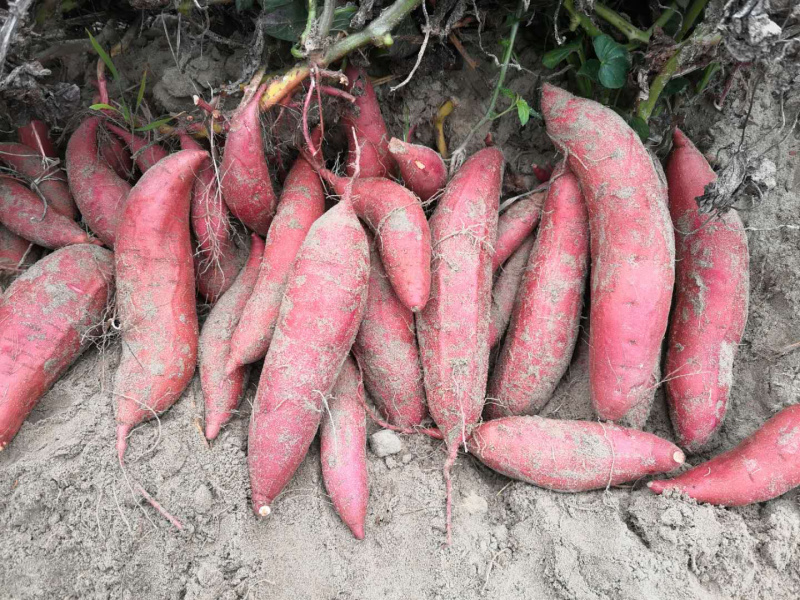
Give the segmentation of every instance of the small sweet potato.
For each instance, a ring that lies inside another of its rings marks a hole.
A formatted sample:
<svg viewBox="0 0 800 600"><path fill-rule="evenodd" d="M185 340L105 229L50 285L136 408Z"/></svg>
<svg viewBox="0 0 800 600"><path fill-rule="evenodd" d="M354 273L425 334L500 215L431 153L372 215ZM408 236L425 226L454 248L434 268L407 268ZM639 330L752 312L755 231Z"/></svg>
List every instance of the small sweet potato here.
<svg viewBox="0 0 800 600"><path fill-rule="evenodd" d="M50 137L48 125L44 121L34 119L24 126L17 129L17 134L19 142L37 151L39 155L49 158L58 158L58 154Z"/></svg>
<svg viewBox="0 0 800 600"><path fill-rule="evenodd" d="M348 81L348 91L356 97L355 103L346 109L341 120L347 136L349 149L346 173L349 178L355 173L357 155L353 135L354 129L360 149L359 178L390 177L395 173L396 165L389 151L389 135L372 85L365 71L350 64L345 71Z"/></svg>
<svg viewBox="0 0 800 600"><path fill-rule="evenodd" d="M7 273L15 273L22 270L27 266L35 262L38 252L35 245L14 233L0 223L0 275Z"/></svg>
<svg viewBox="0 0 800 600"><path fill-rule="evenodd" d="M492 301L489 340L490 347L494 347L499 342L506 330L510 321L515 302L528 262L535 238L529 235L504 264L500 272L495 279L492 291Z"/></svg>
<svg viewBox="0 0 800 600"><path fill-rule="evenodd" d="M434 150L425 146L405 142L393 137L389 142L388 149L397 164L406 186L424 202L429 200L443 189L447 182L447 169L440 154Z"/></svg>
<svg viewBox="0 0 800 600"><path fill-rule="evenodd" d="M142 173L146 172L162 159L168 155L168 152L156 142L135 134L129 130L120 127L110 121L105 121L105 127L121 139L126 145L136 165Z"/></svg>
<svg viewBox="0 0 800 600"><path fill-rule="evenodd" d="M493 270L497 270L514 252L520 245L533 231L539 222L543 203L546 197L546 191L532 192L527 196L517 200L499 216L497 240L493 260Z"/></svg>

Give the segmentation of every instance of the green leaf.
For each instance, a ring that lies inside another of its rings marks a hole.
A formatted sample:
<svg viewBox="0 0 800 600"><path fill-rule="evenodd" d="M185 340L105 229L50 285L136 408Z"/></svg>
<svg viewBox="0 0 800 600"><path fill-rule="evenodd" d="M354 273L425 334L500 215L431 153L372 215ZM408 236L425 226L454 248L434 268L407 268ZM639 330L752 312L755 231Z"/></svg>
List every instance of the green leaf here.
<svg viewBox="0 0 800 600"><path fill-rule="evenodd" d="M336 9L334 13L334 17L331 29L332 32L341 31L343 32L348 30L351 20L358 10L357 6L350 4Z"/></svg>
<svg viewBox="0 0 800 600"><path fill-rule="evenodd" d="M299 39L305 27L307 16L307 11L305 4L302 0L295 0L288 4L281 6L270 12L263 18L265 34L277 39L293 42Z"/></svg>
<svg viewBox="0 0 800 600"><path fill-rule="evenodd" d="M120 111L116 108L110 105L103 103L98 103L96 104L90 105L89 109L96 110L112 110L116 112Z"/></svg>
<svg viewBox="0 0 800 600"><path fill-rule="evenodd" d="M519 98L517 102L517 109L518 115L520 122L523 127L527 124L530 118L531 114L531 109L526 100Z"/></svg>
<svg viewBox="0 0 800 600"><path fill-rule="evenodd" d="M139 112L138 111L142 103L146 87L147 71L147 67L143 72L141 81L138 93L135 107L135 111Z"/></svg>
<svg viewBox="0 0 800 600"><path fill-rule="evenodd" d="M573 52L577 52L580 47L580 40L576 40L561 46L550 51L545 54L542 60L544 66L549 69L553 69L554 68L563 61L567 59Z"/></svg>
<svg viewBox="0 0 800 600"><path fill-rule="evenodd" d="M607 62L619 58L623 58L628 59L628 52L623 46L619 44L609 36L605 34L601 34L593 39L593 46L597 57L601 62Z"/></svg>
<svg viewBox="0 0 800 600"><path fill-rule="evenodd" d="M253 0L235 0L235 7L238 12L241 12L252 8L254 3Z"/></svg>
<svg viewBox="0 0 800 600"><path fill-rule="evenodd" d="M501 94L513 100L516 99L517 95L515 92L507 88L503 87L502 86L499 90Z"/></svg>
<svg viewBox="0 0 800 600"><path fill-rule="evenodd" d="M261 7L263 12L269 12L287 4L291 4L294 0L259 0L259 4Z"/></svg>
<svg viewBox="0 0 800 600"><path fill-rule="evenodd" d="M132 122L130 111L128 107L124 104L122 104L120 108L121 112L126 123L130 125Z"/></svg>
<svg viewBox="0 0 800 600"><path fill-rule="evenodd" d="M582 65L578 72L578 75L583 75L587 77L593 81L598 81L598 73L601 67L600 61L596 59L589 59Z"/></svg>
<svg viewBox="0 0 800 600"><path fill-rule="evenodd" d="M649 137L650 133L650 129L648 123L638 116L634 116L634 117L627 119L629 124L634 131L638 134L642 142L646 142Z"/></svg>
<svg viewBox="0 0 800 600"><path fill-rule="evenodd" d="M150 131L170 122L174 118L170 116L154 121L143 126L135 128L135 131L140 132L145 132Z"/></svg>
<svg viewBox="0 0 800 600"><path fill-rule="evenodd" d="M609 89L618 89L624 86L630 64L630 56L626 48L615 41L609 36L605 34L601 34L593 39L593 45L596 55L600 62L600 66L597 72L597 80L605 87Z"/></svg>
<svg viewBox="0 0 800 600"><path fill-rule="evenodd" d="M678 77L673 79L672 79L666 84L661 93L661 98L672 96L678 94L688 87L690 82L686 77Z"/></svg>
<svg viewBox="0 0 800 600"><path fill-rule="evenodd" d="M119 74L113 62L108 54L87 29L86 32L94 49L111 73L115 80L119 79Z"/></svg>

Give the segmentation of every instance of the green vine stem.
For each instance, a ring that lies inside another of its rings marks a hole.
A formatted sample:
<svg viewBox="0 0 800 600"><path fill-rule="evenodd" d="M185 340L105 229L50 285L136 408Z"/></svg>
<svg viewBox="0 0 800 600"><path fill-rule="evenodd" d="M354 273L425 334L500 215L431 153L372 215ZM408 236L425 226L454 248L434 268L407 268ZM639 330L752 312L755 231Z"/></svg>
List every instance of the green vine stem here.
<svg viewBox="0 0 800 600"><path fill-rule="evenodd" d="M678 42L682 41L697 19L704 9L708 2L708 0L695 0L690 7L685 15L683 23L675 38Z"/></svg>
<svg viewBox="0 0 800 600"><path fill-rule="evenodd" d="M650 34L636 27L616 12L599 2L595 2L594 6L594 10L597 15L615 27L631 41L637 41L645 44L649 43L650 38Z"/></svg>
<svg viewBox="0 0 800 600"><path fill-rule="evenodd" d="M570 30L575 31L578 26L582 27L591 38L595 37L602 34L602 31L593 23L589 17L576 9L574 5L574 0L564 0L563 6L570 15Z"/></svg>

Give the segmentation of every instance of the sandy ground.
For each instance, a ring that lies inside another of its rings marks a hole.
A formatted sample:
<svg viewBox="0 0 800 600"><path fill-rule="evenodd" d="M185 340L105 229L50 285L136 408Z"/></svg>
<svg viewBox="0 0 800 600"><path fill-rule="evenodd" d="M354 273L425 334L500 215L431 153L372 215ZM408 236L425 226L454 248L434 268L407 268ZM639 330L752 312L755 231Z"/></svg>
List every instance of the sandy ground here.
<svg viewBox="0 0 800 600"><path fill-rule="evenodd" d="M322 488L317 442L268 519L258 521L250 511L246 458L246 426L255 389L251 384L240 414L210 448L200 433L203 400L196 380L171 411L133 432L124 473L116 460L110 381L118 360L119 343L88 351L40 402L12 444L0 456L0 598L173 599L388 599L413 598L662 599L800 598L798 491L764 504L734 510L700 505L679 497L655 497L639 482L629 487L576 495L552 493L496 475L466 455L460 456L456 469L453 546L445 548L441 444L421 437L403 438L403 451L383 459L369 453L370 501L365 541L356 541L337 517ZM735 366L735 384L727 420L710 454L688 457L691 465L736 444L776 411L798 400L800 393L800 350L780 356L775 351L800 339L800 142L795 134L765 155L764 195L745 195L742 216L748 229L751 257L751 304L748 324ZM425 120L450 95L461 100L449 137L459 141L478 117L490 88L488 71L433 72L415 78L402 95L386 98L394 132L399 134L404 104L412 115ZM743 88L732 93L723 116L704 102L685 108L687 133L711 156L738 141L747 107ZM495 141L506 150L512 169L525 174L530 162L555 158L539 123L533 121L521 132L512 114L494 126ZM590 418L585 345L544 413L561 417ZM745 144L762 152L780 137L781 107L768 78L759 90ZM136 480L186 525L178 532L131 490ZM672 435L661 391L646 429L671 439ZM514 72L510 86L532 99L536 77ZM431 143L429 126L418 128L421 142ZM719 154L722 164L731 156L727 149ZM793 115L798 105L787 104L786 114ZM442 60L434 52L426 61Z"/></svg>

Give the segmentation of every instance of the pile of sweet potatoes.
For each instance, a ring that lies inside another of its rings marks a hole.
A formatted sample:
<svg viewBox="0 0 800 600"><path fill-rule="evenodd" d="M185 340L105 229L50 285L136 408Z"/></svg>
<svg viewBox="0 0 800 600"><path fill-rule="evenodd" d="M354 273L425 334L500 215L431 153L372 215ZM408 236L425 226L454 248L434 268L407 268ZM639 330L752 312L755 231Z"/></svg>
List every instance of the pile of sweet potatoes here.
<svg viewBox="0 0 800 600"><path fill-rule="evenodd" d="M503 475L562 492L598 489L672 471L707 444L724 420L732 381L734 357L748 316L748 247L742 223L734 210L712 217L700 213L695 199L716 176L683 132L677 130L665 171L621 117L602 105L545 84L541 103L547 132L564 159L545 186L499 213L505 158L496 146L476 151L449 179L442 158L433 150L391 138L365 71L349 68L349 90L355 98L340 121L349 145L343 174L331 172L320 150L326 143L316 131L280 186L268 163L259 114L260 87L226 121L224 151L219 162L185 127L163 145L98 116L89 116L72 134L66 149L66 178L44 128L35 127L37 148L17 143L0 144L0 158L14 173L0 178L0 269L22 273L40 247L56 250L23 272L0 299L0 449L10 442L34 405L86 345L89 331L104 326L114 299L123 356L114 377L118 454L121 464L134 427L165 412L182 395L198 367L206 410L205 436L214 441L236 413L249 380L258 381L247 439L253 511L266 517L320 433L323 480L336 510L356 537L364 538L368 493L365 443L368 416L387 428L443 439L449 533L452 468L461 449ZM648 483L654 492L676 488L701 501L730 505L764 501L800 484L800 411L790 406L735 449L677 477ZM591 397L597 421L561 420L537 417L569 367L581 326L589 329ZM663 373L677 444L641 431ZM235 242L244 227L252 231L246 265ZM201 327L198 316L198 297L214 306ZM422 202L434 207L428 220ZM587 302L588 324L580 323Z"/></svg>

